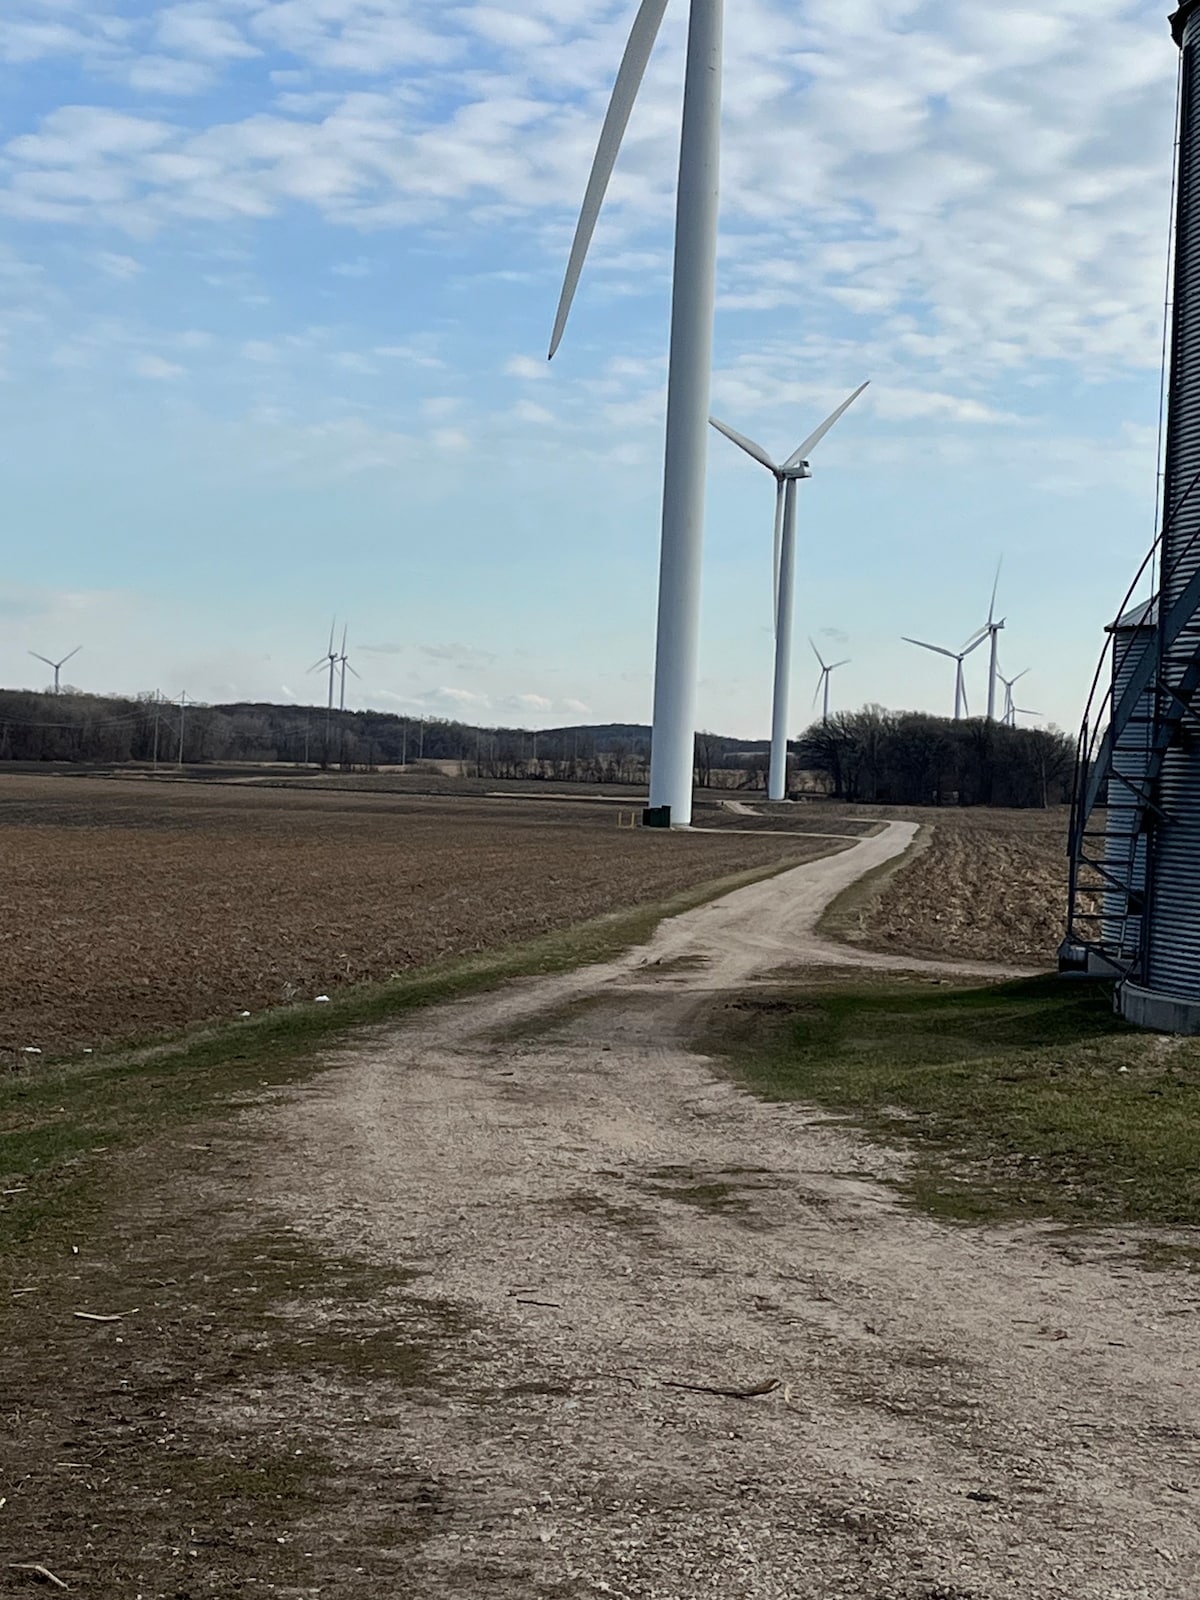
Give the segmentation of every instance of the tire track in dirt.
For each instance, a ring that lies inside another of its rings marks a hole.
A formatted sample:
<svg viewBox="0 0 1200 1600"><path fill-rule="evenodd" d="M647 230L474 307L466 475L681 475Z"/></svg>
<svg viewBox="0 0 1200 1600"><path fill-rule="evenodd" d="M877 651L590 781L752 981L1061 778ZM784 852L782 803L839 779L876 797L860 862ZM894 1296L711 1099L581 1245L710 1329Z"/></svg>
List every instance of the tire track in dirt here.
<svg viewBox="0 0 1200 1600"><path fill-rule="evenodd" d="M893 824L884 834L677 918L619 962L442 1007L362 1050L304 1092L260 1113L261 1200L286 1223L326 1247L421 1271L421 1291L463 1314L455 1378L338 1437L342 1448L390 1459L400 1447L437 1486L438 1514L405 1561L406 1590L427 1599L613 1595L648 1600L816 1600L1190 1600L1200 1589L1200 1534L1189 1502L1200 1489L1200 1404L1193 1379L1200 1351L1200 1292L1186 1274L1144 1274L1120 1259L1119 1241L1076 1242L1070 1258L1040 1228L951 1228L904 1209L886 1183L903 1160L804 1106L763 1104L718 1078L686 1042L696 1006L786 964L936 967L894 955L845 950L813 935L819 911L851 880L907 846L912 824ZM743 1401L668 1384L751 1387L773 1378L774 1391Z"/></svg>

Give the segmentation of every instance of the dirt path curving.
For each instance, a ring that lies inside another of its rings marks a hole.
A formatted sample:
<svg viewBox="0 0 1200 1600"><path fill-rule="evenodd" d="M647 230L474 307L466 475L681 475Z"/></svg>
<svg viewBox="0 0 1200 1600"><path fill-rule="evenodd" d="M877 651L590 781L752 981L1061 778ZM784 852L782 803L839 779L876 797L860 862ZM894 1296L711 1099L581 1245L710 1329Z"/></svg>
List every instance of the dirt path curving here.
<svg viewBox="0 0 1200 1600"><path fill-rule="evenodd" d="M318 1243L419 1271L420 1294L455 1310L440 1379L387 1405L363 1397L361 1426L341 1425L340 1449L379 1458L379 1508L394 1507L397 1458L420 1469L425 1517L393 1592L429 1600L522 1600L602 1595L655 1600L1192 1600L1200 1593L1199 1288L1186 1274L1145 1274L1122 1261L1116 1240L1066 1253L1038 1230L946 1227L902 1208L883 1181L900 1160L805 1107L765 1105L724 1082L684 1042L699 997L743 986L782 964L920 964L831 945L812 934L818 913L843 886L908 845L912 824L893 824L883 834L676 919L620 962L442 1007L350 1059L303 1094L261 1111L264 1204Z"/></svg>

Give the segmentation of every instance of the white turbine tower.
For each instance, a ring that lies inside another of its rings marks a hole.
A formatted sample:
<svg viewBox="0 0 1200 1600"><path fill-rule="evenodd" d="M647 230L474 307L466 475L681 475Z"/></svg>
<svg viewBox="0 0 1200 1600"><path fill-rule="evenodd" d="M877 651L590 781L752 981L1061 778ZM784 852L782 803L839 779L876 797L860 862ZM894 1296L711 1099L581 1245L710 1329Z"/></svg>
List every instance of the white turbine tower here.
<svg viewBox="0 0 1200 1600"><path fill-rule="evenodd" d="M56 662L34 651L28 651L32 656L52 668L54 673L53 692L57 696L60 692L60 676L61 668L83 648L79 646L69 652L67 656Z"/></svg>
<svg viewBox="0 0 1200 1600"><path fill-rule="evenodd" d="M690 825L692 809L696 686L705 498L707 423L711 377L717 245L724 0L691 0L676 214L649 806L669 825ZM669 0L642 0L628 41L598 145L572 247L550 345L551 359L559 345L619 148Z"/></svg>
<svg viewBox="0 0 1200 1600"><path fill-rule="evenodd" d="M714 417L709 419L714 427L772 473L776 480L774 569L775 627L775 662L771 749L768 782L768 800L786 799L788 738L795 571L795 497L797 480L813 476L807 457L868 385L863 383L780 465L776 464L762 446Z"/></svg>
<svg viewBox="0 0 1200 1600"><path fill-rule="evenodd" d="M905 641L939 654L955 661L956 666L954 721L960 720L964 712L969 715L963 665L965 658L979 646L987 635L986 629L972 637L964 647L958 652L907 636L902 636Z"/></svg>
<svg viewBox="0 0 1200 1600"><path fill-rule="evenodd" d="M810 637L809 642L821 669L817 687L813 697L813 706L823 694L823 705L822 720L825 725L829 720L830 680L833 671L841 666L849 663L850 657L830 664L825 663L814 641Z"/></svg>

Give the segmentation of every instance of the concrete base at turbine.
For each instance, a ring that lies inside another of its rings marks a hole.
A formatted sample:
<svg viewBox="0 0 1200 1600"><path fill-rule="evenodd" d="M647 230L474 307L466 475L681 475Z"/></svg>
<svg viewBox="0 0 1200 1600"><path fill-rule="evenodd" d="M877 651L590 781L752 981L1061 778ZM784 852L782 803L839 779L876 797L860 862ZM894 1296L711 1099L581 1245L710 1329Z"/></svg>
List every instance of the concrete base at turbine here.
<svg viewBox="0 0 1200 1600"><path fill-rule="evenodd" d="M1118 987L1118 1010L1125 1019L1136 1026L1162 1033L1186 1035L1200 1035L1200 1000L1176 996L1142 987L1127 981Z"/></svg>

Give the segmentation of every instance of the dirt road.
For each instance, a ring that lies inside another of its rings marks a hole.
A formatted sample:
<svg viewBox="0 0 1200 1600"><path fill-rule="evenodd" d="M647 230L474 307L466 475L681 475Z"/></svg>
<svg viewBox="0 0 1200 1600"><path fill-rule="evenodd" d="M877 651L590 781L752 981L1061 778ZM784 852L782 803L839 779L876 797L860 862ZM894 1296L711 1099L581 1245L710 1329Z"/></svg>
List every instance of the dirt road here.
<svg viewBox="0 0 1200 1600"><path fill-rule="evenodd" d="M1199 1287L1186 1274L1144 1273L1122 1260L1119 1239L1063 1247L1037 1231L946 1227L904 1209L882 1181L900 1160L805 1107L764 1105L725 1083L684 1041L697 1001L785 964L888 960L817 941L811 928L832 893L909 842L911 824L893 824L884 834L674 920L624 961L431 1011L305 1091L257 1113L270 1155L261 1197L278 1218L324 1246L417 1270L420 1296L449 1308L438 1374L417 1390L303 1395L312 1425L336 1414L338 1449L379 1463L379 1501L345 1537L367 1539L382 1509L418 1522L393 1593L428 1600L526 1600L535 1596L710 1600L1192 1600L1200 1592ZM396 1489L399 1461L423 1484L417 1499ZM296 1398L264 1393L263 1406L296 1415Z"/></svg>

